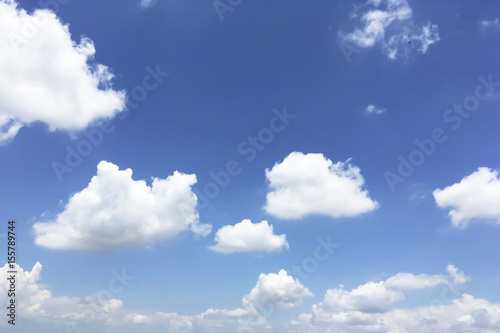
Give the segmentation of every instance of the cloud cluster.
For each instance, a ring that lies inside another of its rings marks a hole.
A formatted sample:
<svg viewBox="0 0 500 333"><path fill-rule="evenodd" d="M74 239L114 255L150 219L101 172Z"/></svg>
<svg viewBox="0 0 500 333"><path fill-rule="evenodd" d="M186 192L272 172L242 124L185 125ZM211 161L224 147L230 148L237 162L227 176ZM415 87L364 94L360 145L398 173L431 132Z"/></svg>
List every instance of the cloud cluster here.
<svg viewBox="0 0 500 333"><path fill-rule="evenodd" d="M497 171L485 167L481 167L476 171L465 177L458 183L449 186L443 189L436 189L433 194L439 208L446 208L450 207L449 215L453 226L459 228L466 228L473 221L485 221L500 224L500 179Z"/></svg>
<svg viewBox="0 0 500 333"><path fill-rule="evenodd" d="M288 249L289 247L285 234L279 235L274 234L273 226L269 225L267 221L262 221L259 223L252 223L251 220L245 219L233 226L229 225L224 226L217 231L215 237L216 244L208 248L214 251L223 253L244 252L260 251L267 252L279 252L284 248Z"/></svg>
<svg viewBox="0 0 500 333"><path fill-rule="evenodd" d="M53 221L36 223L33 227L36 244L53 249L74 249L97 253L109 252L122 247L139 247L151 242L168 240L187 230L205 237L211 232L211 225L199 224L199 217L196 209L197 197L191 190L191 186L196 183L196 176L176 172L165 179L154 178L150 187L145 181L132 179L132 169L119 170L118 166L102 160L97 167L97 175L93 177L87 187L70 198L63 212Z"/></svg>
<svg viewBox="0 0 500 333"><path fill-rule="evenodd" d="M81 130L99 120L110 118L125 108L125 92L113 90L111 83L113 75L105 65L90 63L96 51L93 42L84 36L78 44L72 40L68 25L64 25L53 12L45 9L38 9L29 14L14 1L0 0L0 33L3 37L0 41L0 73L0 143L4 143L15 136L21 127L37 122L47 123L50 131L60 130L73 131Z"/></svg>
<svg viewBox="0 0 500 333"><path fill-rule="evenodd" d="M266 212L279 218L286 219L298 219L313 214L327 215L333 218L346 217L351 217L371 211L378 207L378 203L370 198L367 191L363 189L364 181L359 168L347 162L334 163L322 154L292 152L280 163L276 163L271 170L266 169L266 176L269 183L270 190L267 194Z"/></svg>
<svg viewBox="0 0 500 333"><path fill-rule="evenodd" d="M127 307L121 300L114 297L116 293L122 292L123 288L134 280L122 271L122 276L117 279L119 273L114 272L107 289L103 289L95 295L83 297L53 297L50 291L40 286L39 282L43 265L37 262L31 271L26 271L19 267L17 279L18 301L18 311L24 315L22 327L31 324L37 332L45 333L65 330L60 327L71 327L75 331L90 327L99 327L111 332L158 332L166 329L170 332L243 332L255 331L264 332L271 328L266 316L272 315L275 307L288 308L293 307L301 303L303 297L313 296L309 290L282 270L277 274L261 274L254 288L242 298L242 307L233 310L219 309L209 309L202 313L191 315L183 315L173 312L138 313L134 307ZM6 283L0 283L0 303L5 304L7 300ZM9 267L0 267L0 279L7 282ZM0 324L0 330L8 324L3 320ZM128 278L131 282L123 284Z"/></svg>
<svg viewBox="0 0 500 333"><path fill-rule="evenodd" d="M384 281L376 282L369 282L350 291L346 291L342 287L328 290L322 302L313 305L311 313L304 313L290 322L295 332L344 332L348 333L369 332L426 332L463 333L467 332L480 333L488 332L492 333L497 332L500 322L500 304L492 304L482 299L477 299L470 295L462 294L457 287L470 279L453 265L448 265L446 274L430 275L424 274L416 275L409 273L399 273ZM395 303L404 299L407 291L416 290L431 289L438 287L437 297L424 306L413 308L396 308Z"/></svg>
<svg viewBox="0 0 500 333"><path fill-rule="evenodd" d="M406 0L370 0L361 8L371 7L361 14L355 13L354 18L360 17L359 23L364 24L364 28L357 28L352 32L347 34L339 32L339 36L343 41L352 43L361 48L370 48L380 43L385 54L392 60L408 56L412 48L417 47L419 52L426 53L430 45L434 44L440 40L437 26L429 22L425 25L421 26L416 26L412 19L412 10Z"/></svg>
<svg viewBox="0 0 500 333"><path fill-rule="evenodd" d="M30 272L18 267L18 311L24 315L23 326L29 324L39 333L61 331L60 327L82 328L93 326L111 332L153 332L166 329L170 332L286 332L292 333L341 332L351 333L366 332L397 332L496 333L500 324L500 305L461 292L461 285L468 281L469 277L452 265L447 265L446 274L426 274L398 273L385 280L377 282L370 281L349 291L342 286L327 291L322 301L312 306L311 313L303 313L284 326L271 324L270 319L277 315L278 308L284 310L299 305L305 297L314 296L308 289L282 269L279 273L261 274L254 288L242 298L242 307L233 310L219 309L209 309L200 314L184 315L173 312L140 313L135 309L128 307L111 293L100 292L93 296L79 297L54 297L49 290L39 285L43 265L37 262ZM423 306L411 308L396 307L397 302L404 300L411 290L428 290L437 296ZM0 283L0 304L7 301L6 283ZM0 280L7 281L9 267L0 267ZM108 291L116 289L114 277ZM0 329L7 325L6 321L1 321Z"/></svg>

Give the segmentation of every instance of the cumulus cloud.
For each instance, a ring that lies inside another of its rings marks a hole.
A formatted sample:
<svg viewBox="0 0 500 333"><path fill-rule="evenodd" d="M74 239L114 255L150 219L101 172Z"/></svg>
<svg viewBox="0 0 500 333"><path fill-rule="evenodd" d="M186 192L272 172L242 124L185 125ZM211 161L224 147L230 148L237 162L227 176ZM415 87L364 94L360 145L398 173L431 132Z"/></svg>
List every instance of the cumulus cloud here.
<svg viewBox="0 0 500 333"><path fill-rule="evenodd" d="M271 170L266 169L266 176L271 190L267 194L266 212L279 218L288 219L299 219L311 214L327 215L333 218L344 217L351 217L374 210L378 207L378 203L370 198L367 191L363 190L364 180L358 167L346 162L334 163L322 154L293 152L280 163L276 163Z"/></svg>
<svg viewBox="0 0 500 333"><path fill-rule="evenodd" d="M399 273L384 281L376 282L369 282L356 288L349 292L341 288L328 290L323 301L312 306L312 310L310 314L305 313L290 322L294 332L394 332L442 332L446 333L465 332L481 333L486 332L496 333L500 320L500 304L492 304L482 299L477 299L470 295L460 292L457 285L464 283L470 279L453 265L447 265L447 274L430 275L426 274L415 275L410 273ZM436 298L431 300L428 304L420 307L406 309L396 308L396 302L405 298L405 291L433 288L440 286L435 292Z"/></svg>
<svg viewBox="0 0 500 333"><path fill-rule="evenodd" d="M102 160L97 167L97 175L93 177L87 187L70 198L63 212L58 215L54 221L36 223L33 227L36 244L53 249L74 249L97 253L109 252L122 247L137 247L153 242L168 240L187 230L204 237L210 233L212 226L199 223L199 216L196 209L197 197L191 190L191 186L196 183L196 175L187 175L176 171L165 179L154 178L150 187L142 180L132 180L132 169L119 170L118 166Z"/></svg>
<svg viewBox="0 0 500 333"><path fill-rule="evenodd" d="M172 332L276 332L303 333L344 332L348 333L369 332L396 332L497 333L500 326L500 305L461 292L458 285L470 279L453 265L448 265L446 274L423 274L399 273L379 283L368 282L348 292L343 287L328 290L322 302L312 306L311 313L302 313L284 328L269 321L279 308L284 309L299 305L304 297L313 296L309 290L282 270L277 274L261 274L254 288L242 298L242 307L231 310L211 308L202 313L193 315L183 315L173 312L138 312L137 306L129 307L114 295L135 282L123 269L120 273L113 270L107 288L102 289L92 296L79 297L65 296L56 297L45 287L40 284L42 265L37 262L30 271L17 266L17 310L24 315L18 327L24 331L45 333L63 331L65 327L87 328L93 327L94 331L121 332L157 332L162 330ZM436 298L419 307L413 308L395 308L395 302L404 298L406 291L427 289L434 288ZM9 267L0 268L0 304L7 304L7 281ZM5 320L0 322L0 331L9 325Z"/></svg>
<svg viewBox="0 0 500 333"><path fill-rule="evenodd" d="M242 297L242 306L233 310L211 308L202 313L191 315L182 315L175 312L138 312L136 307L128 307L121 300L114 298L115 294L121 292L129 285L133 285L135 277L129 275L123 268L121 272L112 271L108 285L92 296L78 297L64 296L54 297L49 290L40 285L42 266L38 261L30 272L18 267L17 282L17 310L24 315L20 328L25 329L30 326L29 331L44 333L63 331L64 327L83 328L94 327L96 331L123 332L156 332L160 331L179 332L247 332L251 331L262 332L268 331L272 328L266 318L276 307L287 308L300 304L302 297L311 296L310 291L282 270L277 274L261 274L256 285L249 294ZM6 265L0 268L0 277L4 282L0 283L0 302L5 305L7 301L6 283L9 269ZM0 331L9 324L4 321L0 321ZM270 311L267 315L264 311Z"/></svg>
<svg viewBox="0 0 500 333"><path fill-rule="evenodd" d="M260 274L258 281L256 285L249 294L244 296L242 302L244 306L251 307L255 307L259 308L263 306L275 305L279 307L289 308L297 306L301 303L303 298L313 296L313 294L297 280L290 276L286 271L282 269L277 274L273 273L267 274Z"/></svg>
<svg viewBox="0 0 500 333"><path fill-rule="evenodd" d="M498 171L490 169L485 167L481 167L476 171L465 177L458 183L449 186L443 189L436 189L433 194L439 208L446 208L450 207L449 215L453 226L459 228L466 228L473 221L481 221L492 222L496 224L500 224L500 181Z"/></svg>
<svg viewBox="0 0 500 333"><path fill-rule="evenodd" d="M121 300L112 297L110 298L93 296L83 297L54 297L50 291L39 284L41 278L42 266L39 262L36 262L31 270L25 270L21 267L17 265L16 284L16 305L18 313L22 313L24 318L30 321L36 321L50 319L53 324L63 321L76 320L87 320L115 322L119 320L120 310L123 304ZM7 264L0 269L0 303L5 305L9 301L7 293L8 286L4 283L11 274L7 272L11 270ZM24 321L18 324L26 325ZM3 320L0 327L4 322Z"/></svg>
<svg viewBox="0 0 500 333"><path fill-rule="evenodd" d="M218 230L215 236L216 244L208 248L214 251L223 253L244 252L260 251L269 252L279 252L284 248L288 249L289 247L285 234L279 235L274 234L273 226L269 225L267 221L262 221L259 223L252 223L250 219L245 219L233 226L229 225L224 226Z"/></svg>
<svg viewBox="0 0 500 333"><path fill-rule="evenodd" d="M458 333L497 333L500 322L500 304L490 303L483 299L479 299L467 294L462 294L460 297L447 304L439 298L435 299L435 304L409 309L396 309L383 313L368 313L357 311L333 312L315 312L309 317L302 315L290 323L294 328L293 332L306 332L310 333L337 332L353 333L366 332L406 332L410 333L427 332Z"/></svg>
<svg viewBox="0 0 500 333"><path fill-rule="evenodd" d="M37 122L42 122L48 125L50 131L60 130L73 131L81 130L100 120L111 118L117 113L123 110L125 105L125 92L113 90L111 83L113 76L108 67L91 61L96 51L93 42L88 38L82 37L79 43L72 40L68 25L64 25L53 12L46 9L38 9L29 14L14 1L8 0L0 0L0 35L4 36L0 41L0 73L0 143L4 143L15 136L21 127Z"/></svg>
<svg viewBox="0 0 500 333"><path fill-rule="evenodd" d="M373 114L381 114L386 112L388 110L385 108L380 108L375 106L371 104L369 105L368 105L365 111L368 113Z"/></svg>
<svg viewBox="0 0 500 333"><path fill-rule="evenodd" d="M403 57L407 57L413 48L417 48L420 53L426 53L430 45L434 44L440 40L437 26L428 22L426 25L418 26L412 21L412 10L406 0L370 0L362 8L371 7L361 14L357 13L352 17L359 20L358 24L364 24L363 28L356 28L353 32L346 34L339 31L339 37L345 42L350 42L361 48L369 48L379 44L389 59L393 60Z"/></svg>
<svg viewBox="0 0 500 333"><path fill-rule="evenodd" d="M404 291L415 290L433 287L442 284L451 284L456 282L463 283L469 278L459 271L452 265L447 266L448 276L442 275L430 275L424 274L416 275L409 273L399 273L391 277L384 281L375 282L371 281L350 291L345 290L342 284L339 288L329 289L326 293L324 300L312 308L318 311L326 310L339 312L346 311L359 311L365 313L382 313L390 310L394 303L405 298ZM457 276L463 277L457 280Z"/></svg>

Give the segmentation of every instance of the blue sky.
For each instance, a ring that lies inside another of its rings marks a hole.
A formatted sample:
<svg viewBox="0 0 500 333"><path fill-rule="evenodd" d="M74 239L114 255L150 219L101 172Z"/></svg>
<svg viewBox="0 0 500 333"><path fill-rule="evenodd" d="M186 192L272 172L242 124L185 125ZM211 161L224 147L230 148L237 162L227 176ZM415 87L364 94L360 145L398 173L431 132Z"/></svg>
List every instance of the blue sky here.
<svg viewBox="0 0 500 333"><path fill-rule="evenodd" d="M7 220L16 219L18 286L16 328L2 320L2 331L41 332L372 332L498 332L500 321L500 269L498 263L500 223L499 133L500 73L497 63L500 36L499 5L496 1L413 1L399 0L284 2L229 0L198 2L170 0L144 1L0 1L0 189L1 243L6 244ZM0 256L0 304L7 304L7 253Z"/></svg>

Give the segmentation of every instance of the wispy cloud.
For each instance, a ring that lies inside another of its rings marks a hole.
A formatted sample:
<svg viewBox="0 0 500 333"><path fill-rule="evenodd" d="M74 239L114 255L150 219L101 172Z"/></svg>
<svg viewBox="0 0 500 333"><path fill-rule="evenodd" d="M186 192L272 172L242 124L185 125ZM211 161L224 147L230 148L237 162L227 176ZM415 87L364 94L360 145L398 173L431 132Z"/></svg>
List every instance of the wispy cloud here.
<svg viewBox="0 0 500 333"><path fill-rule="evenodd" d="M375 105L369 104L371 105L368 105L365 111L368 113L373 114L381 114L386 112L388 110L385 108L376 107Z"/></svg>
<svg viewBox="0 0 500 333"><path fill-rule="evenodd" d="M371 8L359 14L355 13L352 17L361 25L365 24L363 28L355 28L354 32L349 33L339 32L339 36L343 41L352 43L360 48L370 48L380 44L387 57L392 60L408 57L412 49L416 48L421 53L426 53L430 45L439 41L438 26L429 22L427 24L419 26L414 23L412 17L412 10L406 0L369 0L363 8L370 6Z"/></svg>
<svg viewBox="0 0 500 333"><path fill-rule="evenodd" d="M482 29L487 29L491 28L496 29L500 29L500 22L499 18L494 18L496 19L488 20L483 20L479 21L479 24Z"/></svg>
<svg viewBox="0 0 500 333"><path fill-rule="evenodd" d="M144 9L147 8L154 6L156 4L157 0L141 0L139 4L140 7Z"/></svg>

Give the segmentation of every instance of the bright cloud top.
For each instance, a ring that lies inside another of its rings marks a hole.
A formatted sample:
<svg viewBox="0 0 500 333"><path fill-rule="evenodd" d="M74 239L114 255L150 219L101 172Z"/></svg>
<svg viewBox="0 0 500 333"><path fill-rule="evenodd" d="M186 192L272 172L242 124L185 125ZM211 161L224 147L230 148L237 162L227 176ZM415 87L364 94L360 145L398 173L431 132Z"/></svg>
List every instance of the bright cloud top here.
<svg viewBox="0 0 500 333"><path fill-rule="evenodd" d="M208 248L214 251L223 253L244 252L260 251L267 252L279 252L284 248L288 249L289 247L285 234L279 235L274 234L273 226L269 225L267 221L262 221L259 223L253 223L248 218L232 226L233 225L228 225L224 226L218 230L215 236L216 244Z"/></svg>
<svg viewBox="0 0 500 333"><path fill-rule="evenodd" d="M191 186L196 183L196 176L184 174L176 171L165 179L154 178L151 187L141 180L132 180L132 169L119 170L118 166L102 160L97 167L97 175L93 177L87 187L71 197L63 212L53 221L43 223L39 222L33 226L36 244L53 249L74 249L97 253L109 252L122 247L138 247L151 242L167 240L189 230L204 237L210 233L211 225L199 224L199 217L196 209L197 197L191 190Z"/></svg>
<svg viewBox="0 0 500 333"><path fill-rule="evenodd" d="M0 41L0 73L0 143L13 138L22 127L38 121L46 123L50 131L61 130L74 131L84 129L90 124L98 120L112 117L124 108L125 96L124 91L116 91L111 88L112 75L106 66L99 64L88 64L95 54L95 47L90 39L83 37L79 44L72 41L68 25L63 25L53 12L39 9L30 14L17 7L16 1L0 0L0 35L4 36Z"/></svg>
<svg viewBox="0 0 500 333"><path fill-rule="evenodd" d="M500 224L500 179L497 171L485 167L481 167L476 171L465 177L458 183L454 184L443 189L436 189L433 194L439 208L451 208L449 214L453 226L459 228L466 228L472 220L481 220Z"/></svg>
<svg viewBox="0 0 500 333"><path fill-rule="evenodd" d="M374 105L371 104L367 106L366 111L367 113L374 114L381 114L386 112L387 110L387 109L374 106Z"/></svg>
<svg viewBox="0 0 500 333"><path fill-rule="evenodd" d="M439 41L438 26L430 23L420 27L415 25L412 20L412 10L406 0L369 0L366 5L373 7L360 15L356 14L354 17L362 16L359 23L364 24L363 28L356 28L354 32L347 34L339 33L340 38L345 41L350 42L361 48L369 48L381 43L384 51L392 61L402 56L407 56L413 47L418 47L418 51L422 53L426 53L430 45Z"/></svg>
<svg viewBox="0 0 500 333"><path fill-rule="evenodd" d="M298 219L313 214L327 215L333 218L344 217L351 217L374 210L378 207L378 203L370 198L367 191L362 189L364 181L359 168L347 162L334 163L322 154L313 153L305 154L298 152L293 152L280 163L276 163L271 170L266 169L266 176L271 190L267 195L267 201L265 209L268 213L279 218L288 219Z"/></svg>
<svg viewBox="0 0 500 333"><path fill-rule="evenodd" d="M256 285L249 294L244 296L242 302L244 306L253 306L260 310L260 308L267 308L276 306L286 308L290 308L299 305L304 297L309 297L313 296L309 289L303 286L300 281L295 279L282 269L277 274L273 273L267 274L260 274L258 281Z"/></svg>

